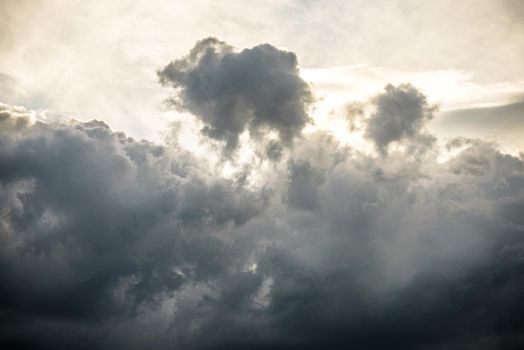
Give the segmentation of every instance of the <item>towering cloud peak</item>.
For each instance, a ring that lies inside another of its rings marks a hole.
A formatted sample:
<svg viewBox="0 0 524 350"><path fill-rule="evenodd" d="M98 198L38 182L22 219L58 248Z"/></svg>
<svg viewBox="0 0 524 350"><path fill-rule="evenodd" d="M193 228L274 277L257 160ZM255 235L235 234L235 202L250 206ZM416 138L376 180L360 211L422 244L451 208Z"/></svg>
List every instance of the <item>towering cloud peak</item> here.
<svg viewBox="0 0 524 350"><path fill-rule="evenodd" d="M387 153L387 149L390 143L413 138L415 136L419 135L421 130L425 123L432 118L435 107L429 106L425 96L410 84L402 84L396 87L392 85L387 85L384 92L376 96L373 101L376 110L367 121L366 135L372 140L379 151L383 155Z"/></svg>
<svg viewBox="0 0 524 350"><path fill-rule="evenodd" d="M312 95L308 85L300 78L297 58L292 52L284 51L267 44L260 45L237 52L228 44L215 38L207 38L198 42L188 55L172 62L158 72L161 83L176 88L176 95L169 101L178 108L193 113L205 124L204 133L212 138L226 142L225 149L230 152L237 148L240 134L247 129L252 137L259 139L263 137L265 131L272 130L277 132L279 141L284 146L290 145L308 121L307 108L312 99Z"/></svg>

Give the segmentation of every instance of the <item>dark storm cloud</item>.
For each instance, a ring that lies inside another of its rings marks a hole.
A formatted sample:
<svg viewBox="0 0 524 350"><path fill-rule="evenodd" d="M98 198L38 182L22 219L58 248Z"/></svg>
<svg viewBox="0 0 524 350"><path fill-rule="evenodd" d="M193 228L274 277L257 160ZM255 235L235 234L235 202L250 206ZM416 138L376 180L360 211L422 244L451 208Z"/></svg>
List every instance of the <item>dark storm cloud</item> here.
<svg viewBox="0 0 524 350"><path fill-rule="evenodd" d="M149 305L155 304L158 298L175 292L188 281L196 282L221 273L238 257L229 255L237 243L227 243L219 237L220 232L245 223L262 208L262 198L224 180L210 178L199 169L196 161L182 151L171 155L171 150L145 142L137 142L120 133L113 133L105 123L96 121L66 125L37 123L33 125L23 110L2 106L0 135L1 237L0 306L3 326L13 318L21 321L43 319L61 321L101 322L119 315L130 315ZM10 329L3 327L5 331L0 336L9 339Z"/></svg>
<svg viewBox="0 0 524 350"><path fill-rule="evenodd" d="M368 119L366 131L367 135L375 144L378 150L383 154L387 153L387 148L389 144L393 142L411 138L419 134L421 129L427 121L431 119L434 109L428 105L425 96L412 86L408 84L404 84L396 87L391 85L386 86L383 93L375 97L373 102L376 107L376 112Z"/></svg>
<svg viewBox="0 0 524 350"><path fill-rule="evenodd" d="M260 138L267 129L277 131L280 140L284 146L290 145L308 121L307 109L312 97L309 87L299 76L298 63L295 54L278 49L268 44L260 45L237 52L229 45L214 38L200 40L187 56L173 61L158 73L162 84L174 87L178 94L170 101L178 108L189 111L201 119L205 125L203 131L210 137L226 142L226 149L230 151L237 147L239 135L247 129L253 137Z"/></svg>
<svg viewBox="0 0 524 350"><path fill-rule="evenodd" d="M381 153L374 156L340 144L327 132L308 133L294 140L294 148L284 147L287 133L265 114L255 115L259 102L269 103L275 97L252 100L248 92L286 80L262 64L263 79L261 85L224 85L221 98L195 94L205 81L216 94L214 83L240 79L229 65L252 67L252 57L292 57L266 45L236 53L221 41L205 39L186 58L172 63L160 74L179 84L180 101L209 127L222 131L221 141L239 133L221 111L226 106L251 109L242 125L256 135L264 126L278 130L281 139L275 144L259 140L268 152L270 172L251 165L235 180L225 178L212 162L181 149L176 143L160 146L112 131L104 122L34 123L27 110L0 104L0 344L7 348L30 348L143 349L287 349L350 348L381 349L517 349L523 346L524 250L524 158L501 153L492 142L465 138L449 140L447 148L459 153L447 162L437 163L438 150L434 138L423 130L433 110L420 92L410 85L389 86L371 102L375 108L364 130ZM387 150L392 142L404 145L397 150ZM246 178L259 178L261 185L252 185ZM294 123L295 137L303 124ZM362 106L359 119L366 116Z"/></svg>

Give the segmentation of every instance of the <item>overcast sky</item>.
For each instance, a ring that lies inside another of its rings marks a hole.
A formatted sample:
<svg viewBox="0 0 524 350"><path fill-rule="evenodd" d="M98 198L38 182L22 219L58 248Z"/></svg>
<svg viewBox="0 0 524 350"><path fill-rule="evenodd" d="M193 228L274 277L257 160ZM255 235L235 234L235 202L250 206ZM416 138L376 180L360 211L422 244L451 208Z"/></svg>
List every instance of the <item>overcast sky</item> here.
<svg viewBox="0 0 524 350"><path fill-rule="evenodd" d="M186 1L164 0L130 1L0 0L0 344L6 348L165 349L521 349L524 344L524 165L524 2L518 0L350 1Z"/></svg>

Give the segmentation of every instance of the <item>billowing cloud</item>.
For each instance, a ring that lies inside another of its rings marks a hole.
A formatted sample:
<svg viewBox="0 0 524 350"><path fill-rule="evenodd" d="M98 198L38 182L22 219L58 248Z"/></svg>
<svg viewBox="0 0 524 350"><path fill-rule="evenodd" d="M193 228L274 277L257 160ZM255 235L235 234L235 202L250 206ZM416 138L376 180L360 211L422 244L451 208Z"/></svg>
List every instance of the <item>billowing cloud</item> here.
<svg viewBox="0 0 524 350"><path fill-rule="evenodd" d="M431 119L434 109L428 104L424 95L411 85L404 84L397 87L390 85L386 86L385 91L381 94L375 97L373 101L376 107L376 112L372 114L367 123L366 134L373 141L380 152L386 154L388 145L393 142L411 138L419 134L421 129L427 121Z"/></svg>
<svg viewBox="0 0 524 350"><path fill-rule="evenodd" d="M6 347L74 348L81 338L83 348L228 349L360 348L373 349L518 349L524 344L523 304L524 292L524 158L501 153L494 144L481 140L462 138L448 141L449 161L438 162L439 148L423 127L434 111L420 92L410 85L390 86L369 103L358 104L364 133L380 153L363 153L322 130L298 135L308 119L304 106L311 93L296 74L296 57L265 44L238 53L221 41L205 38L185 57L170 64L159 75L176 89L175 103L199 117L207 128L206 135L225 142L230 151L240 146L239 134L248 129L254 141L274 147L279 155L257 160L234 176L226 176L210 157L193 155L173 142L160 145L133 139L100 121L41 123L22 107L0 106L0 344ZM270 144L259 135L267 129L278 132L278 142ZM391 150L392 142L406 146ZM373 107L369 117L363 109Z"/></svg>
<svg viewBox="0 0 524 350"><path fill-rule="evenodd" d="M205 171L189 154L144 142L137 142L121 133L113 133L104 122L73 123L68 125L33 123L23 109L4 106L1 111L0 183L1 239L0 305L3 327L0 336L4 341L16 336L19 327L38 320L50 320L67 325L71 322L103 322L109 319L136 315L177 291L189 281L196 283L226 271L239 256L231 253L239 243L233 236L221 237L222 233L246 222L263 208L263 198Z"/></svg>
<svg viewBox="0 0 524 350"><path fill-rule="evenodd" d="M308 85L300 78L297 58L292 52L284 51L267 44L260 45L237 53L231 46L215 38L207 38L198 42L188 55L172 62L158 73L162 83L175 88L178 94L170 100L174 105L181 109L190 111L202 120L205 126L203 130L209 137L225 141L227 151L237 148L240 134L248 129L251 135L258 139L267 131L277 131L280 141L285 145L289 145L300 132L308 120L307 109L312 97Z"/></svg>

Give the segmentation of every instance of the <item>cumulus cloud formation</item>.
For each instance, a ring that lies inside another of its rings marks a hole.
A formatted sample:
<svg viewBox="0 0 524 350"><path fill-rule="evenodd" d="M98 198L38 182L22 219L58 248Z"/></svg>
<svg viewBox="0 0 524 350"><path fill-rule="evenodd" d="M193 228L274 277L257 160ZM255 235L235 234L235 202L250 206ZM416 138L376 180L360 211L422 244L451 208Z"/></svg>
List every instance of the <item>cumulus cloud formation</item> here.
<svg viewBox="0 0 524 350"><path fill-rule="evenodd" d="M158 72L162 84L174 87L178 92L170 101L180 109L189 111L201 119L205 126L203 132L210 137L225 141L227 150L234 150L238 145L239 135L247 129L252 137L259 138L267 131L276 131L283 145L290 145L308 121L307 108L312 99L312 94L307 84L300 78L297 58L292 52L284 51L267 44L260 45L237 52L228 44L215 38L206 38L196 43L188 55L172 62Z"/></svg>
<svg viewBox="0 0 524 350"><path fill-rule="evenodd" d="M367 135L375 144L378 150L383 154L387 153L387 148L389 144L393 142L411 138L419 134L424 124L432 118L435 107L429 106L424 95L411 85L407 84L403 84L396 87L392 85L387 85L384 92L376 96L373 102L376 107L376 112L369 118L366 131Z"/></svg>
<svg viewBox="0 0 524 350"><path fill-rule="evenodd" d="M379 152L362 152L322 130L299 135L308 118L305 110L312 93L298 76L296 56L264 44L239 52L217 39L204 39L185 57L171 63L159 73L163 82L176 88L175 104L199 117L206 127L204 136L225 141L229 151L240 147L239 135L247 129L255 141L266 143L261 135L266 129L278 132L277 156L268 155L267 170L258 163L239 171L240 176L225 176L210 157L198 156L173 142L160 145L131 138L100 121L43 123L24 108L0 105L0 344L6 348L165 349L350 349L520 349L524 344L524 305L524 157L502 153L488 141L463 138L448 141L447 150L455 155L445 162L437 161L441 149L423 127L434 111L423 94L411 85L390 86L369 103L358 106L374 107L361 130ZM389 153L389 145L396 142L406 146Z"/></svg>
<svg viewBox="0 0 524 350"><path fill-rule="evenodd" d="M210 173L188 154L128 138L123 133L114 133L102 122L75 123L68 125L33 123L23 109L4 106L0 110L1 128L0 166L1 200L0 298L2 330L0 336L3 342L20 339L20 333L37 321L35 339L21 340L38 344L52 333L54 327L66 327L77 322L103 322L116 318L136 316L143 308L150 307L178 290L190 279L194 284L236 264L227 260L240 258L228 252L235 249L234 236L220 239L221 231L243 224L261 209L263 200L259 194L249 192ZM59 347L73 345L62 341L73 341L76 333L69 339L54 339ZM99 345L85 344L89 349Z"/></svg>

